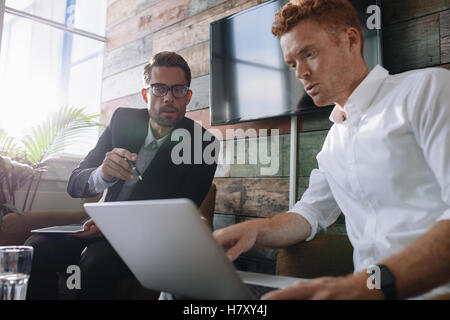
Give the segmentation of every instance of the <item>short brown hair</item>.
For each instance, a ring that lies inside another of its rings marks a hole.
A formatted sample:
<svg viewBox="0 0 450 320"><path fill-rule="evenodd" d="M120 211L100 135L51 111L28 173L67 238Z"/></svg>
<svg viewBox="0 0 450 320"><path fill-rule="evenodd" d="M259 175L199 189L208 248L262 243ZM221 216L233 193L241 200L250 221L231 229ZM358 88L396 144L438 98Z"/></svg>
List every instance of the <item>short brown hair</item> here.
<svg viewBox="0 0 450 320"><path fill-rule="evenodd" d="M143 81L144 87L148 87L150 83L151 78L152 66L163 67L179 67L184 71L186 79L187 86L189 87L191 82L191 71L187 63L183 57L177 53L165 51L155 54L152 59L151 62L144 67L143 76Z"/></svg>
<svg viewBox="0 0 450 320"><path fill-rule="evenodd" d="M361 48L361 53L363 56L363 48L364 46L362 29L355 9L348 0L292 0L285 5L281 9L275 16L275 20L272 26L272 33L280 39L281 36L289 31L301 21L307 19L312 19L324 26L331 35L335 36L337 32L343 31L350 27L356 28L360 32Z"/></svg>

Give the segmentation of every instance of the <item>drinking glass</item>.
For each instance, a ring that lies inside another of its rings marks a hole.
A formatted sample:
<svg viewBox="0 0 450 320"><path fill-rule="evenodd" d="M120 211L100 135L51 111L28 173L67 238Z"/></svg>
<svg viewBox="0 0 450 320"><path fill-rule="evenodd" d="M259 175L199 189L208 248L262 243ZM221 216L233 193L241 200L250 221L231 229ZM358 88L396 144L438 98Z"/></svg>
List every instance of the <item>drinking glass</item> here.
<svg viewBox="0 0 450 320"><path fill-rule="evenodd" d="M33 253L33 247L27 246L0 246L0 300L25 300L29 276L30 276Z"/></svg>

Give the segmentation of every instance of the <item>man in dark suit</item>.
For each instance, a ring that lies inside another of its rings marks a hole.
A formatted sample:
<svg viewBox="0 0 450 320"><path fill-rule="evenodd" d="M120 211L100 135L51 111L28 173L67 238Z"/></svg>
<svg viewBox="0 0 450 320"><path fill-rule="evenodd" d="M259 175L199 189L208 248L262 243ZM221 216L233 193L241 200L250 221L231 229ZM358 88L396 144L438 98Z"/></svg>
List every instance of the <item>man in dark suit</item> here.
<svg viewBox="0 0 450 320"><path fill-rule="evenodd" d="M144 87L141 93L149 109L118 108L115 112L95 147L72 173L67 188L69 194L73 197L83 198L96 196L101 192L106 192L105 201L118 201L175 198L189 198L199 206L209 190L217 165L218 142L200 125L185 117L186 106L191 100L192 92L189 88L191 77L191 72L185 60L175 52L161 52L153 57L152 62L144 68ZM88 220L84 225L85 232L75 235L33 235L25 243L34 247L34 257L27 297L31 299L57 299L57 272L66 270L69 265L79 265L81 272L81 284L80 297L87 299L106 299L114 297L114 288L118 280L132 276L131 272L100 232L92 220ZM212 151L208 155L205 148Z"/></svg>

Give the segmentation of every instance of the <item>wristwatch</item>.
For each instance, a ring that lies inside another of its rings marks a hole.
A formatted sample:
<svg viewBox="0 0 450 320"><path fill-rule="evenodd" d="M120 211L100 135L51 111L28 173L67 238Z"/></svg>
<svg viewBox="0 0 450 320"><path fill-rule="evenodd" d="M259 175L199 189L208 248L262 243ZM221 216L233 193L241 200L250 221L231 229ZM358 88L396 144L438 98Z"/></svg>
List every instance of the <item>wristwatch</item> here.
<svg viewBox="0 0 450 320"><path fill-rule="evenodd" d="M387 266L383 265L376 265L379 267L380 271L380 286L386 300L396 300L397 298L397 290L394 276Z"/></svg>

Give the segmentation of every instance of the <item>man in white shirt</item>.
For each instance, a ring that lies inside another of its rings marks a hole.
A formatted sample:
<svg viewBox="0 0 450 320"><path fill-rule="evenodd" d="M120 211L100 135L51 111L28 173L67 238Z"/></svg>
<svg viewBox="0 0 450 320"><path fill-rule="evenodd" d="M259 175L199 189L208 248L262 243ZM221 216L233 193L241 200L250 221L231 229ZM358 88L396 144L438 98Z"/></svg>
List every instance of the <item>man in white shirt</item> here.
<svg viewBox="0 0 450 320"><path fill-rule="evenodd" d="M307 92L318 106L336 105L330 117L334 123L317 158L319 167L311 173L309 188L292 209L268 219L258 219L238 224L216 231L214 235L219 243L228 249L227 254L232 261L254 245L277 248L313 239L319 229L324 229L336 221L341 210L345 216L348 236L354 248L354 274L343 277L325 277L295 284L287 288L269 293L263 298L270 299L384 299L425 298L450 292L450 72L443 69L428 69L391 76L380 65L369 71L363 57L363 41L361 28L355 11L347 0L323 0L307 1L299 0L284 6L276 16L272 31L279 39L286 63L292 67ZM368 269L381 272L381 290L370 290Z"/></svg>

